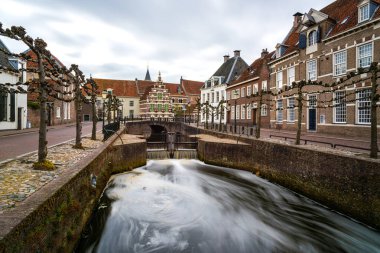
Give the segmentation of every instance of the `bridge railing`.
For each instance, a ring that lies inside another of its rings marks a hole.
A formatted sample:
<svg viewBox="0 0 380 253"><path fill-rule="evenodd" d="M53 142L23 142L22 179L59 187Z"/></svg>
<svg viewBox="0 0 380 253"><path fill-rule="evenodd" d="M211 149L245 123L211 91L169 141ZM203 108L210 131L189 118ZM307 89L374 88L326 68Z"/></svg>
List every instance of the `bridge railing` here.
<svg viewBox="0 0 380 253"><path fill-rule="evenodd" d="M105 141L120 129L120 121L115 121L115 122L105 125L103 129L103 141Z"/></svg>

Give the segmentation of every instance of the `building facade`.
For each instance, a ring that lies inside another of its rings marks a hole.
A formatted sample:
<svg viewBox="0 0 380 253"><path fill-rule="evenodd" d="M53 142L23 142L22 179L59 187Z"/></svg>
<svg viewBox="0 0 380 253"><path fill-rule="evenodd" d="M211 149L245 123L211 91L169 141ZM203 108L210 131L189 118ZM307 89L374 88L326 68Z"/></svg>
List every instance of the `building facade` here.
<svg viewBox="0 0 380 253"><path fill-rule="evenodd" d="M0 89L0 130L21 129L28 127L27 122L27 94L15 92L19 87L26 91L27 89L27 85L15 85L18 83L24 83L26 79L26 74L18 72L18 70L25 68L26 64L25 62L19 59L10 57L6 54L0 50L0 86L5 85L3 86L9 89L14 91L9 93L7 92L1 92L1 86ZM6 52L10 53L9 49L5 45L0 39L0 48Z"/></svg>
<svg viewBox="0 0 380 253"><path fill-rule="evenodd" d="M270 124L270 115L269 111L270 105L270 95L266 93L268 91L269 75L269 69L267 63L270 62L274 52L268 53L267 48L262 50L261 57L257 59L230 85L226 88L226 98L228 103L227 118L228 131L235 132L235 125L239 133L244 132L243 129L249 134L253 134L254 127L261 121L261 127L269 128Z"/></svg>
<svg viewBox="0 0 380 253"><path fill-rule="evenodd" d="M227 55L224 56L224 62L214 74L207 80L205 82L201 89L201 101L202 105L201 122L204 123L214 122L215 123L220 122L224 125L226 122L226 113L227 111L225 105L221 105L221 101L224 101L226 98L226 92L227 86L231 84L243 71L247 69L248 65L240 56L240 51L235 49L234 53L234 57L230 57Z"/></svg>
<svg viewBox="0 0 380 253"><path fill-rule="evenodd" d="M276 46L275 58L269 64L271 72L270 79L270 88L276 95L271 110L271 127L290 130L296 130L298 120L302 120L302 130L320 133L362 137L370 135L370 110L368 106L370 102L370 80L366 80L367 74L360 75L361 80L353 78L351 84L345 84L337 85L333 88L316 85L306 85L303 90L303 101L302 118L298 119L298 102L293 90L287 91L293 82L298 82L302 80L333 85L346 78L350 72L355 72L359 68L367 69L371 63L380 61L380 1L365 0L361 1L353 0L337 0L319 11L312 9L306 14L295 13L293 26L284 41Z"/></svg>

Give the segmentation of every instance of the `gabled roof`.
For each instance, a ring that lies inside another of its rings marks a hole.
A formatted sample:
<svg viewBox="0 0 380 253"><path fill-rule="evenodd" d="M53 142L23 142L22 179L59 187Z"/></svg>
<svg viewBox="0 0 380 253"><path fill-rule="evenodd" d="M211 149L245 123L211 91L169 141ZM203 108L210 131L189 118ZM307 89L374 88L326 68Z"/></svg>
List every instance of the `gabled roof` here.
<svg viewBox="0 0 380 253"><path fill-rule="evenodd" d="M0 66L1 66L12 69L13 70L18 70L11 64L10 64L8 55L7 55L2 51L0 51ZM0 38L0 48L9 53L11 52L9 50Z"/></svg>
<svg viewBox="0 0 380 253"><path fill-rule="evenodd" d="M275 52L274 51L270 53L268 53L263 57L261 57L257 59L244 71L241 74L233 83L234 84L240 83L260 76L262 68L267 67L267 63L271 60L271 58Z"/></svg>
<svg viewBox="0 0 380 253"><path fill-rule="evenodd" d="M204 84L204 82L195 81L189 80L181 79L181 83L184 91L186 95L200 95L201 93L201 88Z"/></svg>
<svg viewBox="0 0 380 253"><path fill-rule="evenodd" d="M93 79L97 84L99 88L100 91L106 90L110 87L113 91L113 95L119 96L132 97L139 97L136 86L135 81L127 80L119 80L107 79L93 78Z"/></svg>
<svg viewBox="0 0 380 253"><path fill-rule="evenodd" d="M222 83L230 84L236 77L248 67L248 64L239 56L234 56L223 63L219 68L213 75L214 76L223 76L224 78L224 82Z"/></svg>
<svg viewBox="0 0 380 253"><path fill-rule="evenodd" d="M358 5L362 1L354 0L338 0L325 7L320 10L320 12L327 14L330 18L336 21L336 24L332 28L325 38L329 38L333 36L353 28L358 25ZM372 20L380 17L380 8L378 8L373 15L370 20ZM380 0L372 0L373 3L380 4Z"/></svg>

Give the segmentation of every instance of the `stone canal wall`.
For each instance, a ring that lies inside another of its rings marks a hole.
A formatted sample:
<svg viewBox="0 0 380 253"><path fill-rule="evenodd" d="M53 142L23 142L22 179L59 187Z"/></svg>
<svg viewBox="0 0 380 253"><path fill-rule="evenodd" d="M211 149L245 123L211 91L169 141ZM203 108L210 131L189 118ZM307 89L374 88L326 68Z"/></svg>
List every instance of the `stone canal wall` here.
<svg viewBox="0 0 380 253"><path fill-rule="evenodd" d="M126 171L146 164L146 141L123 144L119 141L115 141L118 137L114 135L100 148L95 150L93 154L66 170L57 178L33 194L14 209L0 214L0 252L72 252L80 236L82 231L91 215L94 207L109 179L112 174ZM97 180L95 189L91 184L91 175L96 175Z"/></svg>
<svg viewBox="0 0 380 253"><path fill-rule="evenodd" d="M374 160L341 155L277 143L241 138L240 140L249 144L225 143L221 142L200 140L198 144L198 153L199 159L209 164L251 171L257 175L304 195L325 205L378 229L380 228L380 162Z"/></svg>

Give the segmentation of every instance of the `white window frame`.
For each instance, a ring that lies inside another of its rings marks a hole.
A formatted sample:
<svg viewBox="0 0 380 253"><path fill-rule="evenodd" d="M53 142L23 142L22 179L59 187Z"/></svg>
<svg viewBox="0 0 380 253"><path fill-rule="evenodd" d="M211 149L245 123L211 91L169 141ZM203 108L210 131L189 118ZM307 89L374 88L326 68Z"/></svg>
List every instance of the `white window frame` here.
<svg viewBox="0 0 380 253"><path fill-rule="evenodd" d="M278 89L282 89L283 83L283 73L284 72L280 71L276 73L276 88Z"/></svg>
<svg viewBox="0 0 380 253"><path fill-rule="evenodd" d="M56 107L56 118L61 118L61 109L60 111L61 108L60 107Z"/></svg>
<svg viewBox="0 0 380 253"><path fill-rule="evenodd" d="M230 116L231 120L233 120L235 119L235 106L231 106L231 118Z"/></svg>
<svg viewBox="0 0 380 253"><path fill-rule="evenodd" d="M241 118L242 120L246 118L245 115L246 112L245 105L241 105Z"/></svg>
<svg viewBox="0 0 380 253"><path fill-rule="evenodd" d="M295 66L291 66L293 67L288 68L287 72L288 76L288 86L291 86L294 81L295 83Z"/></svg>
<svg viewBox="0 0 380 253"><path fill-rule="evenodd" d="M252 87L253 86L249 85L247 87L247 96L251 96L252 94Z"/></svg>
<svg viewBox="0 0 380 253"><path fill-rule="evenodd" d="M211 94L211 103L214 103L215 101L215 95L213 91Z"/></svg>
<svg viewBox="0 0 380 253"><path fill-rule="evenodd" d="M315 81L317 80L317 60L315 59L313 59L307 62L307 75L306 79L308 80ZM314 68L311 68L312 67Z"/></svg>
<svg viewBox="0 0 380 253"><path fill-rule="evenodd" d="M253 94L257 95L258 93L258 83L254 83L256 84L253 84Z"/></svg>
<svg viewBox="0 0 380 253"><path fill-rule="evenodd" d="M283 101L284 100L280 99L276 101L276 122L278 123L282 123L283 121ZM281 102L281 106L280 104Z"/></svg>
<svg viewBox="0 0 380 253"><path fill-rule="evenodd" d="M371 103L371 99L369 96L371 93L371 89L362 89L356 92L356 119L357 124L360 124L367 125L371 123L371 107L370 109ZM362 106L366 106L368 108L363 108L361 109ZM369 120L362 121L363 118ZM363 97L367 97L368 98L363 98ZM367 93L369 94L364 94Z"/></svg>
<svg viewBox="0 0 380 253"><path fill-rule="evenodd" d="M236 105L236 119L240 119L240 105Z"/></svg>
<svg viewBox="0 0 380 253"><path fill-rule="evenodd" d="M252 117L252 107L249 103L246 107L247 109L247 119L251 119Z"/></svg>
<svg viewBox="0 0 380 253"><path fill-rule="evenodd" d="M242 87L241 90L241 96L242 98L245 97L245 87Z"/></svg>
<svg viewBox="0 0 380 253"><path fill-rule="evenodd" d="M334 124L335 123L340 123L338 124L346 123L347 119L347 114L346 95L346 91L337 91L333 93L334 102L333 115ZM336 116L339 115L339 117ZM345 120L340 120L343 119Z"/></svg>
<svg viewBox="0 0 380 253"><path fill-rule="evenodd" d="M366 21L370 19L370 7L368 2L364 4L360 6L359 5L358 12L358 22L360 23Z"/></svg>
<svg viewBox="0 0 380 253"><path fill-rule="evenodd" d="M373 42L368 43L362 44L357 46L357 68L361 67L362 68L369 67L372 62L373 58L373 51L374 49ZM361 55L360 56L361 49L366 47L369 46L370 46L370 50L366 51L367 54ZM368 64L363 66L361 61L366 58L370 58L369 59L365 61L369 63ZM369 56L368 51L370 51L370 55Z"/></svg>
<svg viewBox="0 0 380 253"><path fill-rule="evenodd" d="M267 80L263 80L265 81L262 81L262 91L267 91Z"/></svg>
<svg viewBox="0 0 380 253"><path fill-rule="evenodd" d="M287 99L287 122L290 123L294 123L295 121L295 98L293 97Z"/></svg>
<svg viewBox="0 0 380 253"><path fill-rule="evenodd" d="M268 111L267 108L268 110L267 104L262 104L261 107L261 116L267 116L268 115Z"/></svg>
<svg viewBox="0 0 380 253"><path fill-rule="evenodd" d="M333 72L334 76L336 76L345 75L347 72L347 51L345 50L341 50L343 51L335 52L333 55Z"/></svg>
<svg viewBox="0 0 380 253"><path fill-rule="evenodd" d="M220 100L220 96L218 91L216 91L216 102L218 103Z"/></svg>
<svg viewBox="0 0 380 253"><path fill-rule="evenodd" d="M235 100L236 99L240 97L240 89L236 89L234 95ZM236 96L235 94L236 92Z"/></svg>
<svg viewBox="0 0 380 253"><path fill-rule="evenodd" d="M230 91L227 91L226 95L227 94L226 100L230 100L230 93L231 95Z"/></svg>

